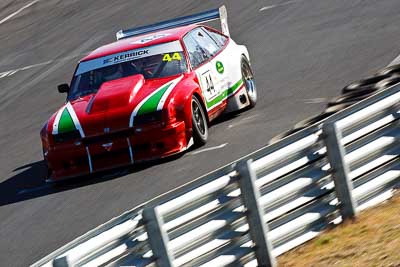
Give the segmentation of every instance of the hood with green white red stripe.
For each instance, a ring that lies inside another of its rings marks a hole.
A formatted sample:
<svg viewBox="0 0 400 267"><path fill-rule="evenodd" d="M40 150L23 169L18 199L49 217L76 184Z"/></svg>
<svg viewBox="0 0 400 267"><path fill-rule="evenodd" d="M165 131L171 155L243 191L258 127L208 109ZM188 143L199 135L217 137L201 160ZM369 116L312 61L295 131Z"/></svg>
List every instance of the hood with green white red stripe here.
<svg viewBox="0 0 400 267"><path fill-rule="evenodd" d="M81 137L97 135L107 132L113 132L135 126L135 117L162 110L168 105L168 100L177 84L182 80L183 75L167 78L149 80L145 80L141 74L103 83L96 93L66 103L49 121L49 128L53 135L61 134L79 130Z"/></svg>

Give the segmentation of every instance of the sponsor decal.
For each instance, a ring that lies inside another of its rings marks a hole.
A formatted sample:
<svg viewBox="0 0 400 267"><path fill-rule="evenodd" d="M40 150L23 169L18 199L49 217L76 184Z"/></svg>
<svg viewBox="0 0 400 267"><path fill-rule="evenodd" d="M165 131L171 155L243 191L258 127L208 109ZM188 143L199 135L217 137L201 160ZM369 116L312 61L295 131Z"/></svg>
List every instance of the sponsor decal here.
<svg viewBox="0 0 400 267"><path fill-rule="evenodd" d="M165 54L165 53L170 54L171 60L178 60L181 56L177 53L174 58L174 53L183 51L183 49L179 41L175 41L152 46L136 49L108 55L104 57L97 58L90 60L81 62L78 66L75 76L97 69L116 64L141 58L149 57L154 55Z"/></svg>
<svg viewBox="0 0 400 267"><path fill-rule="evenodd" d="M180 53L176 52L171 56L169 53L165 54L164 55L162 61L166 61L169 62L173 60L176 60L181 61L182 59L180 55Z"/></svg>
<svg viewBox="0 0 400 267"><path fill-rule="evenodd" d="M124 54L116 56L106 59L104 59L103 64L106 65L110 64L111 63L117 63L139 58L144 55L148 55L149 54L149 50L147 48L146 50L136 51L131 52Z"/></svg>
<svg viewBox="0 0 400 267"><path fill-rule="evenodd" d="M205 93L204 91L207 100L210 100L218 94L218 92L214 85L213 80L211 76L211 71L207 70L207 71L201 74L201 78L202 88L206 89L205 90Z"/></svg>
<svg viewBox="0 0 400 267"><path fill-rule="evenodd" d="M218 61L216 63L216 69L218 73L223 74L224 70L224 66L223 66L222 62Z"/></svg>

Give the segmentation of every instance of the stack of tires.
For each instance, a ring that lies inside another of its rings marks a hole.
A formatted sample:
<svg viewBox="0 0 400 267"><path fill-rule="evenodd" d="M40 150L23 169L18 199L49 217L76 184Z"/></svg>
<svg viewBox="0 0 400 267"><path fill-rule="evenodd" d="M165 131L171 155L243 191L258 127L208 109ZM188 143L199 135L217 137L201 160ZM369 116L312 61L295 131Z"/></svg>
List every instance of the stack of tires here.
<svg viewBox="0 0 400 267"><path fill-rule="evenodd" d="M340 96L330 99L325 110L319 114L298 122L293 128L274 137L269 142L269 144L275 143L281 139L305 128L318 122L330 116L335 113L344 109L387 88L400 82L400 63L395 65L389 66L382 69L372 76L352 83L343 88Z"/></svg>

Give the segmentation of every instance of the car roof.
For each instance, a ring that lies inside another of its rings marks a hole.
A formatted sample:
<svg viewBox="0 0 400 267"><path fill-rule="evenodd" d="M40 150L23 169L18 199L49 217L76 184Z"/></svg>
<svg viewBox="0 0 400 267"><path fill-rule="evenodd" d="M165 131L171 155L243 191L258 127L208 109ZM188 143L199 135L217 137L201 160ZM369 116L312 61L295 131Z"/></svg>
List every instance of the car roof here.
<svg viewBox="0 0 400 267"><path fill-rule="evenodd" d="M118 41L102 46L94 50L80 61L86 61L116 53L137 49L142 47L146 47L173 41L180 40L186 33L200 25L193 24L192 25L184 26L171 29L163 30L136 36L122 39ZM162 36L154 39L155 40L148 41L144 43L140 43L140 41L147 37L155 36L156 35Z"/></svg>

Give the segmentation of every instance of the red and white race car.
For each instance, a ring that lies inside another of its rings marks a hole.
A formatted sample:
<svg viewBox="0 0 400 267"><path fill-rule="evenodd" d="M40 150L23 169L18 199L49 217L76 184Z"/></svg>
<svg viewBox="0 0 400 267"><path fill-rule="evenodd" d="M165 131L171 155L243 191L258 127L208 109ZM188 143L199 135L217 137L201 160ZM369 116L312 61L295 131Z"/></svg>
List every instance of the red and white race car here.
<svg viewBox="0 0 400 267"><path fill-rule="evenodd" d="M116 42L100 47L81 60L77 66L70 85L64 84L58 86L59 92L68 94L66 103L48 120L41 131L44 159L48 167L47 181L57 181L65 178L79 176L119 166L131 164L139 161L165 157L184 151L192 145L204 145L208 137L208 126L210 122L224 112L232 112L256 104L257 94L249 59L249 55L245 46L236 44L229 36L225 6L221 8L156 24L118 32ZM215 19L221 19L222 33L210 27L197 24Z"/></svg>

